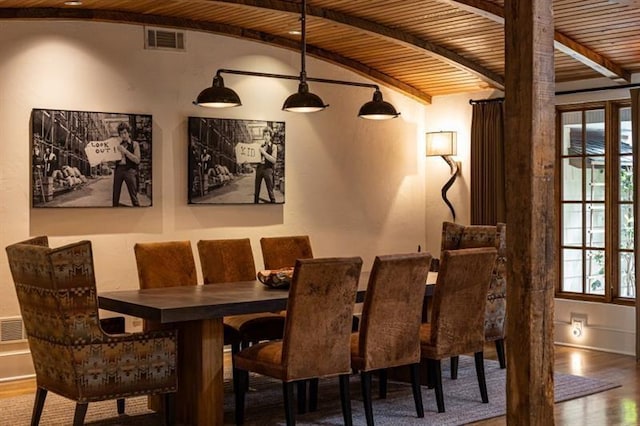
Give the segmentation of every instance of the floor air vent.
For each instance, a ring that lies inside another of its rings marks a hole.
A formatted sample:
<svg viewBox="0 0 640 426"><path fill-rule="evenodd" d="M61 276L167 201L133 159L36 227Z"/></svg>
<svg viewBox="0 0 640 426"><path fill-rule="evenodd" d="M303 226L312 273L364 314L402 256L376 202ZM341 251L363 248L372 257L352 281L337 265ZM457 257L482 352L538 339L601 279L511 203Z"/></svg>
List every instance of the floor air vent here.
<svg viewBox="0 0 640 426"><path fill-rule="evenodd" d="M10 318L4 318L0 319L0 343L13 343L26 340L26 334L23 325L23 320L19 317L14 317Z"/></svg>
<svg viewBox="0 0 640 426"><path fill-rule="evenodd" d="M184 32L165 29L149 28L145 28L145 48L150 49L170 50L179 51L185 51L185 34Z"/></svg>

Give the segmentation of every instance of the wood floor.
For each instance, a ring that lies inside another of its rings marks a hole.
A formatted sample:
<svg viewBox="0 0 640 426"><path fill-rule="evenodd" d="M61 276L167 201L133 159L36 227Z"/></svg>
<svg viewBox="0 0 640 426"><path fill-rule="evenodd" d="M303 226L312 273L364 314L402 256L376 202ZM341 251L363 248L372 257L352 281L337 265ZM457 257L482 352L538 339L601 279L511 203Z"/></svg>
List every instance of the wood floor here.
<svg viewBox="0 0 640 426"><path fill-rule="evenodd" d="M555 372L598 378L619 383L621 387L586 397L556 404L555 409L555 425L635 425L640 424L640 364L636 364L634 357L568 347L556 346L555 357ZM0 398L6 398L35 391L35 380L22 380L8 383L0 383ZM473 425L507 425L504 416L480 422ZM495 351L487 345L485 356L489 359L495 359Z"/></svg>

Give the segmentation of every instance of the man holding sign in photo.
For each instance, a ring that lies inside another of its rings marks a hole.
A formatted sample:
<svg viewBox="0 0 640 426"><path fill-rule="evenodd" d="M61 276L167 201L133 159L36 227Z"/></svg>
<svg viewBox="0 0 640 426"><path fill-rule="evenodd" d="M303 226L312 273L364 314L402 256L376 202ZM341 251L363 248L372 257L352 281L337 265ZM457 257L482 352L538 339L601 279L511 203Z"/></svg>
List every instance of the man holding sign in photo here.
<svg viewBox="0 0 640 426"><path fill-rule="evenodd" d="M255 180L254 203L259 203L260 198L259 197L263 178L264 179L270 202L275 204L276 200L273 190L274 186L274 167L277 160L277 146L272 141L272 131L267 126L263 130L263 137L264 141L260 148L261 162L257 165Z"/></svg>
<svg viewBox="0 0 640 426"><path fill-rule="evenodd" d="M115 165L113 187L113 198L112 203L114 207L119 206L122 183L125 183L133 206L140 206L137 194L137 169L140 162L140 149L139 144L135 141L131 140L131 129L128 123L123 122L118 125L117 131L121 141L117 148L118 152L121 154L121 158Z"/></svg>

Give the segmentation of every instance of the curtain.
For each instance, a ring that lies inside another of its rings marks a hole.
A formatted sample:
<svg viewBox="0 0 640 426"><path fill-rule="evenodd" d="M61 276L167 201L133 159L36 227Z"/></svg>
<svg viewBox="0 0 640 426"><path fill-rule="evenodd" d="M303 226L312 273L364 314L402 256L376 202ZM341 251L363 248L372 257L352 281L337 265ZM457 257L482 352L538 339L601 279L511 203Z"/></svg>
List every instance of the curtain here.
<svg viewBox="0 0 640 426"><path fill-rule="evenodd" d="M480 101L473 103L471 130L471 224L494 225L499 222L506 222L505 181L504 126L503 99Z"/></svg>
<svg viewBox="0 0 640 426"><path fill-rule="evenodd" d="M640 147L638 146L640 139L640 89L632 89L630 92L632 104L632 132L633 166L634 205L633 203L634 215L634 252L635 270L636 324L636 362L640 361L640 298L637 290L640 279L640 273L638 267L640 263L639 234L640 230L639 185L638 172L639 168L639 155Z"/></svg>

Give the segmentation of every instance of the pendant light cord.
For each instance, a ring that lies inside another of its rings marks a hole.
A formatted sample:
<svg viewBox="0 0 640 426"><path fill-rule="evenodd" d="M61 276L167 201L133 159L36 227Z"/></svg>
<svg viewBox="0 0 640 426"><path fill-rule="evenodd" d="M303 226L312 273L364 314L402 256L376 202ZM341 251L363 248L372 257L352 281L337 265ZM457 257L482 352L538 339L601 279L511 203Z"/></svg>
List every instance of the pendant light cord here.
<svg viewBox="0 0 640 426"><path fill-rule="evenodd" d="M306 83L306 60L305 62L306 54L306 0L302 0L301 21L301 64L300 83Z"/></svg>

